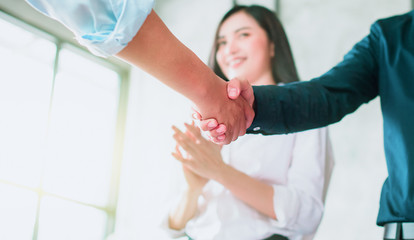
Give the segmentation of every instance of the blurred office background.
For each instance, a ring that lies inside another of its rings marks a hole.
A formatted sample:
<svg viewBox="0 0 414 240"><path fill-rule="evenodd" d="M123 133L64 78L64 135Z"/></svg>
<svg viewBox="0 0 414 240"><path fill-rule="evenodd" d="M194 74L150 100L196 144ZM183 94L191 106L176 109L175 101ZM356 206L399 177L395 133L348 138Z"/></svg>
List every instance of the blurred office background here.
<svg viewBox="0 0 414 240"><path fill-rule="evenodd" d="M92 56L75 42L71 33L59 24L46 18L32 9L22 0L1 0L0 5L0 137L0 240L37 240L74 239L79 240L128 239L168 239L159 226L171 202L179 192L183 183L180 164L170 157L175 145L172 139L171 125L183 126L183 122L191 122L191 102L163 85L145 73L114 58L102 59ZM261 4L276 11L287 32L301 78L307 80L321 75L341 60L344 54L369 32L370 25L377 19L407 12L413 8L413 0L342 0L338 1L318 0L261 0L254 1L208 0L157 0L154 8L173 33L206 63L216 27L223 14L235 4ZM315 240L382 239L382 228L375 225L381 187L387 175L382 140L382 120L378 97L330 128L336 162L327 198L325 214Z"/></svg>

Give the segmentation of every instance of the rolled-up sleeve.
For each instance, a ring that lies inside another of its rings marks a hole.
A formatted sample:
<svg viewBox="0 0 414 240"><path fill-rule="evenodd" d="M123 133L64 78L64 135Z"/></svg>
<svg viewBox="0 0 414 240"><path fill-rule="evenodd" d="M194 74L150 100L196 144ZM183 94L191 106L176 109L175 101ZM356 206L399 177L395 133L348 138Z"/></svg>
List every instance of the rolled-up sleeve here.
<svg viewBox="0 0 414 240"><path fill-rule="evenodd" d="M301 132L296 136L291 165L289 169L287 185L273 185L274 193L273 199L274 209L277 219L274 223L277 227L288 229L294 232L302 234L309 234L315 232L322 218L324 207L324 199L326 191L330 178L333 166L333 157L328 135L327 128Z"/></svg>
<svg viewBox="0 0 414 240"><path fill-rule="evenodd" d="M79 43L87 48L96 55L105 57L113 55L119 52L131 41L138 31L153 8L154 0L26 0L29 4L42 13L60 22L72 31Z"/></svg>
<svg viewBox="0 0 414 240"><path fill-rule="evenodd" d="M159 226L164 231L167 236L173 239L174 239L186 236L185 230L185 226L183 229L177 230L170 228L169 223L169 219L171 210L177 206L178 206L181 199L182 198L178 197L171 202L163 206L164 211L163 212L165 213L162 218L160 223Z"/></svg>

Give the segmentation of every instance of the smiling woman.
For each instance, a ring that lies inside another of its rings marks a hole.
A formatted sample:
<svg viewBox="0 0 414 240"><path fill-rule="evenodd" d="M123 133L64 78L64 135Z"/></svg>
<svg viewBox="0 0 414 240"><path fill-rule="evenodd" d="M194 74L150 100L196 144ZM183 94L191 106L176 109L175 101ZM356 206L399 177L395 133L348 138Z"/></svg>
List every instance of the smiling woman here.
<svg viewBox="0 0 414 240"><path fill-rule="evenodd" d="M299 77L295 65L290 47L284 30L278 18L273 16L273 12L263 12L254 8L249 8L246 12L240 11L240 7L235 7L225 15L221 21L221 25L220 30L216 32L214 45L211 51L209 61L209 65L215 72L219 76L227 80L236 77L242 76L246 79L255 80L259 85L263 78L269 77L273 79L271 82L265 81L266 84L274 83L278 84L299 81ZM247 63L245 67L238 68L242 61ZM270 75L266 68L271 68ZM254 68L248 66L254 65L258 65ZM270 58L270 61L262 60ZM234 20L225 21L230 18Z"/></svg>
<svg viewBox="0 0 414 240"><path fill-rule="evenodd" d="M224 75L228 76L229 79L242 76L246 79L251 79L251 83L254 84L263 85L274 84L272 77L271 67L271 63L270 59L274 57L274 44L269 41L266 31L262 29L254 18L244 12L238 12L228 18L228 20L223 23L220 29L217 44L218 47L216 55L216 59Z"/></svg>
<svg viewBox="0 0 414 240"><path fill-rule="evenodd" d="M236 142L221 147L209 142L203 138L198 128L187 123L185 133L174 127L174 138L178 144L173 155L182 165L187 186L177 205L173 207L164 226L171 235L178 236L186 234L191 239L215 239L219 240L232 239L260 239L273 240L290 239L297 240L312 239L321 220L324 207L324 200L333 165L333 159L328 132L326 128L288 135L271 136L251 135L242 136ZM285 81L298 81L292 55L283 29L274 13L264 7L254 5L250 6L236 6L227 13L219 24L211 57L215 69L228 79L234 77L247 80L251 85L273 85L281 83L280 76L293 75ZM277 65L286 59L285 70ZM183 154L181 148L188 154Z"/></svg>

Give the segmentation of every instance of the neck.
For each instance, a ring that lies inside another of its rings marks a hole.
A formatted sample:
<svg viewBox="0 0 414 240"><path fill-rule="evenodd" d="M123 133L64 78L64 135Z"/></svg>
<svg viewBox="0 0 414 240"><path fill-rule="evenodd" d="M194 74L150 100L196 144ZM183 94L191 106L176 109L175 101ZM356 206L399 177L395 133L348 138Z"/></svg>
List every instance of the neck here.
<svg viewBox="0 0 414 240"><path fill-rule="evenodd" d="M271 72L267 72L267 73L260 76L256 80L250 81L250 84L255 86L260 85L276 85L276 84L272 76Z"/></svg>

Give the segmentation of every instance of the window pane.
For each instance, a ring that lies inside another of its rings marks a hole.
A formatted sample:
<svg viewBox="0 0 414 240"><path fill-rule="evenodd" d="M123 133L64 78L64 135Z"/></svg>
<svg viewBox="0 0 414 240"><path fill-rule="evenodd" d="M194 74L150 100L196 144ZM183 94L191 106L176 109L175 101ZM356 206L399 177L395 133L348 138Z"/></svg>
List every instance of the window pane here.
<svg viewBox="0 0 414 240"><path fill-rule="evenodd" d="M94 208L81 205L52 197L46 197L42 199L41 205L38 240L55 240L57 239L62 240L100 240L104 239L106 218L105 212Z"/></svg>
<svg viewBox="0 0 414 240"><path fill-rule="evenodd" d="M35 222L36 209L37 203L37 196L34 192L0 183L0 239L8 240L21 239L32 239Z"/></svg>
<svg viewBox="0 0 414 240"><path fill-rule="evenodd" d="M111 167L113 155L115 126L118 102L119 84L118 74L67 50L62 50L60 56L59 69L55 84L48 148L48 161L44 184L45 190L70 198L102 206L106 205L109 189Z"/></svg>
<svg viewBox="0 0 414 240"><path fill-rule="evenodd" d="M2 66L0 73L0 144L1 148L0 155L0 178L30 186L37 186L39 182L41 169L41 163L44 156L44 147L48 113L52 83L53 64L56 48L52 42L39 38L25 30L11 24L0 19L0 29L8 34L0 34L0 66Z"/></svg>

